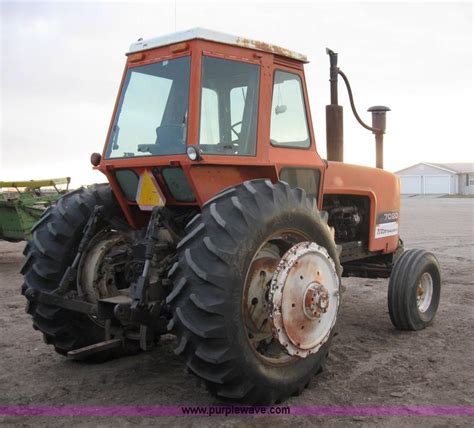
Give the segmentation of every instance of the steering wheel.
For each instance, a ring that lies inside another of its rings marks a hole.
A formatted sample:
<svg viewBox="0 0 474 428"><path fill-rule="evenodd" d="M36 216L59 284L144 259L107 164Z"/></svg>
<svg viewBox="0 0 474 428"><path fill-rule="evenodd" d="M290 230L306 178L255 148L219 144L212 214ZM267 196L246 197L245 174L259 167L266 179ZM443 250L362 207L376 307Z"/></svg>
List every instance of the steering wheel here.
<svg viewBox="0 0 474 428"><path fill-rule="evenodd" d="M240 138L240 132L237 132L234 128L242 124L242 121L238 121L240 122L237 122L232 125L231 126L231 131L235 134L238 139Z"/></svg>

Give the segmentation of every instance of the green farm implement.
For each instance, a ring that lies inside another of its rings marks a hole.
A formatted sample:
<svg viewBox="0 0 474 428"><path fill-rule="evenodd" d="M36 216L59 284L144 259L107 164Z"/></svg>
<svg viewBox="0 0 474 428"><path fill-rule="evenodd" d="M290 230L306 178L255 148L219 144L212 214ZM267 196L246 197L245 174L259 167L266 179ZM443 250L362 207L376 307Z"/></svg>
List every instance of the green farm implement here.
<svg viewBox="0 0 474 428"><path fill-rule="evenodd" d="M18 241L31 239L31 230L33 226L38 220L47 207L55 203L63 194L67 192L70 181L70 177L64 178L39 180L8 182L0 181L0 239L14 242ZM66 185L66 189L61 189L57 186L63 186ZM47 187L49 190L42 189Z"/></svg>

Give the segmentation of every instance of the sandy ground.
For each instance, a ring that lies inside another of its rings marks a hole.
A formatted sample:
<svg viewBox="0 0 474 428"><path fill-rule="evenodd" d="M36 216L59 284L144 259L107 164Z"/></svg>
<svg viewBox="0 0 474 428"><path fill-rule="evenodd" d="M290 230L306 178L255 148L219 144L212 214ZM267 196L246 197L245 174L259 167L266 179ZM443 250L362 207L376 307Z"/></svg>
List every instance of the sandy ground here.
<svg viewBox="0 0 474 428"><path fill-rule="evenodd" d="M472 406L474 399L473 283L474 249L474 199L402 199L401 234L407 248L423 248L433 251L440 260L444 281L440 309L433 325L420 332L398 332L390 324L386 302L388 280L345 279L342 309L326 372L314 379L303 394L288 401L289 406L349 405L388 406L418 405L423 406L449 405ZM40 334L32 329L30 318L24 311L24 298L18 293L23 279L18 272L22 262L23 243L0 243L0 405L67 405L90 406L212 404L216 403L184 368L172 351L174 344L170 338L152 352L95 365L69 361L57 355L43 342ZM99 425L115 426L144 425L165 425L170 426L213 425L238 426L250 423L257 426L296 424L303 426L319 425L344 426L350 423L359 426L472 426L474 421L465 417L332 417L289 417L216 418L82 417L53 418L49 417L24 418L0 417L0 423L10 425L80 426Z"/></svg>

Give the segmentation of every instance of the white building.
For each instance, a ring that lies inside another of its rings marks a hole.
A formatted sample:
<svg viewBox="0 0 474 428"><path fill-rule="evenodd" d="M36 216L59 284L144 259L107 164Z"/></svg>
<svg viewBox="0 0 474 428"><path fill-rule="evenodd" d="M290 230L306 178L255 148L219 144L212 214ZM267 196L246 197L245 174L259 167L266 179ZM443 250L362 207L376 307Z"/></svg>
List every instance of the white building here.
<svg viewBox="0 0 474 428"><path fill-rule="evenodd" d="M400 177L401 194L474 194L474 163L430 163L422 162L394 173Z"/></svg>

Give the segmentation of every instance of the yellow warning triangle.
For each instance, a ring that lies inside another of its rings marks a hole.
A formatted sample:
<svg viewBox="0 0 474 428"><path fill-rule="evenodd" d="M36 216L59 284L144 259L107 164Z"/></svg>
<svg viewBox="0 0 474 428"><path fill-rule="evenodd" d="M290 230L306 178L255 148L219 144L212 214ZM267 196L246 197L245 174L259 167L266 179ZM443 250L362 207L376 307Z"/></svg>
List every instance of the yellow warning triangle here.
<svg viewBox="0 0 474 428"><path fill-rule="evenodd" d="M141 175L137 192L136 200L141 210L151 211L155 206L164 206L166 201L161 191L155 178L150 171L145 169Z"/></svg>

